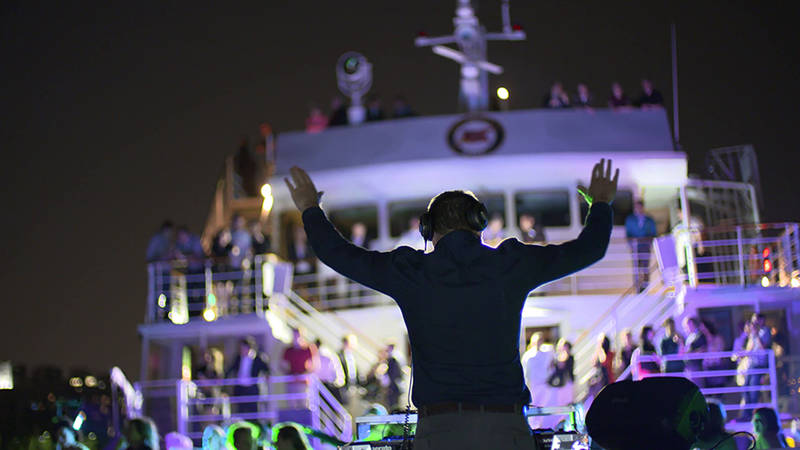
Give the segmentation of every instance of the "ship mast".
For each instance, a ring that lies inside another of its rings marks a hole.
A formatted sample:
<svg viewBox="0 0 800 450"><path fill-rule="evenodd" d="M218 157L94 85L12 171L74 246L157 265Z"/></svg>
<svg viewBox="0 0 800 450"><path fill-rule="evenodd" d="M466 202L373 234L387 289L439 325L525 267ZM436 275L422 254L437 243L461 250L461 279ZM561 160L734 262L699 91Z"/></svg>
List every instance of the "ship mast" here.
<svg viewBox="0 0 800 450"><path fill-rule="evenodd" d="M459 109L470 112L488 111L489 102L488 73L500 74L504 71L501 66L488 62L486 44L487 40L504 40L515 41L527 39L523 30L515 29L511 26L509 0L503 0L501 8L503 27L501 32L489 32L480 24L470 0L458 0L454 20L454 32L450 35L435 37L420 36L414 41L417 47L431 46L434 53L457 62L461 65L461 76L459 94ZM457 44L458 50L444 44Z"/></svg>

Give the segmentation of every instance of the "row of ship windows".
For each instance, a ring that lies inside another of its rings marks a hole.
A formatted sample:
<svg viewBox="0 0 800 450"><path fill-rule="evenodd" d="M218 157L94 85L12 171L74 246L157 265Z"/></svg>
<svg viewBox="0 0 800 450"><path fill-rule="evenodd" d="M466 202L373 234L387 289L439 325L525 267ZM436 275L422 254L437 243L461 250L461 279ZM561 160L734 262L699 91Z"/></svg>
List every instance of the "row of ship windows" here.
<svg viewBox="0 0 800 450"><path fill-rule="evenodd" d="M537 223L545 227L567 227L571 226L570 201L570 191L565 190L543 190L519 192L514 194L515 214L515 224L505 224L505 227L516 226L521 215L528 214L534 217ZM373 239L378 235L378 206L366 204L344 208L334 208L328 211L329 218L340 231L350 230L354 223L361 222L366 226L368 238ZM390 237L397 237L409 229L409 222L414 217L418 217L427 207L430 198L417 199L392 202L388 204ZM631 190L620 190L613 204L615 225L624 225L625 218L632 212L633 196ZM505 223L506 213L505 194L484 193L477 196L486 206L490 216L501 216ZM580 220L582 224L588 212L588 206L580 199Z"/></svg>

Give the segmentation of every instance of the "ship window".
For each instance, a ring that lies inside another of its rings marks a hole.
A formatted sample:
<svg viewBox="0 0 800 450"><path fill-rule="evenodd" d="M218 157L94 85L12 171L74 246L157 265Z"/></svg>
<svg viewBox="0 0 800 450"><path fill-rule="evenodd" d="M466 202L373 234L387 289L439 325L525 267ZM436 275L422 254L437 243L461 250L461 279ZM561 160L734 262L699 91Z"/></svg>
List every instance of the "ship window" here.
<svg viewBox="0 0 800 450"><path fill-rule="evenodd" d="M625 224L625 219L633 212L633 194L631 190L618 190L618 191L612 205L614 213L614 225L618 225L621 226ZM585 223L585 220L588 213L588 206L581 196L578 193L579 199L581 224Z"/></svg>
<svg viewBox="0 0 800 450"><path fill-rule="evenodd" d="M427 209L430 199L418 199L416 200L407 200L395 202L389 204L390 225L390 233L392 237L398 237L410 228L410 221L418 217ZM505 219L505 201L503 193L480 193L475 195L483 202L486 207L490 217L499 214Z"/></svg>
<svg viewBox="0 0 800 450"><path fill-rule="evenodd" d="M478 198L486 207L490 218L498 215L502 217L505 222L505 199L503 193L480 193L476 195Z"/></svg>
<svg viewBox="0 0 800 450"><path fill-rule="evenodd" d="M569 193L567 190L539 190L516 193L515 199L517 218L517 224L521 214L529 214L535 217L537 221L545 227L554 226L570 226L570 216Z"/></svg>
<svg viewBox="0 0 800 450"><path fill-rule="evenodd" d="M388 204L390 225L390 236L397 237L409 230L412 224L411 221L418 218L427 208L430 199L424 199L406 200L394 202Z"/></svg>
<svg viewBox="0 0 800 450"><path fill-rule="evenodd" d="M378 210L376 205L361 205L332 209L329 213L329 217L331 221L340 233L347 238L351 238L353 225L360 222L366 227L366 235L368 242L376 239L378 235Z"/></svg>

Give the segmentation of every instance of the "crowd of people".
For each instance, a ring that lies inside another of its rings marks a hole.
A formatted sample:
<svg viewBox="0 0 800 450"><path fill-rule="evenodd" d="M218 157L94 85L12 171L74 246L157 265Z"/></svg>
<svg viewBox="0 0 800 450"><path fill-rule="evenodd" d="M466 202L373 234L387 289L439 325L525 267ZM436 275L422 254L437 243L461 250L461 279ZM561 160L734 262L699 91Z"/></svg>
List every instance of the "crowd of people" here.
<svg viewBox="0 0 800 450"><path fill-rule="evenodd" d="M664 104L664 98L660 91L654 88L652 81L646 78L641 80L641 91L638 96L632 99L627 95L619 82L612 83L606 105L612 109L622 111L636 108L645 109L662 108ZM568 93L561 82L555 81L548 94L544 96L541 106L545 108L557 109L566 108L592 108L605 105L600 105L586 83L578 83L574 95ZM335 96L330 103L330 107L327 113L320 107L316 105L311 106L305 122L305 129L307 133L319 133L330 127L349 125L348 107L341 97ZM376 95L369 95L365 103L365 121L370 122L391 119L410 117L418 115L403 96L399 95L393 99L390 112L385 111L380 97Z"/></svg>
<svg viewBox="0 0 800 450"><path fill-rule="evenodd" d="M330 127L348 125L350 120L348 116L348 107L341 97L335 96L331 101L329 113L327 114L318 106L312 105L309 111L309 115L306 119L305 126L306 132L311 133L319 133ZM396 96L393 100L390 113L386 113L381 100L379 96L374 94L367 97L365 108L365 121L370 122L379 121L391 118L394 119L417 116L417 115L402 95Z"/></svg>
<svg viewBox="0 0 800 450"><path fill-rule="evenodd" d="M394 344L389 344L381 350L374 365L365 373L359 370L356 354L358 341L355 335L347 335L342 339L340 348L332 349L324 345L319 339L311 340L300 329L293 329L291 343L283 350L278 361L272 361L259 347L253 338L242 339L239 344L238 353L230 362L225 361L220 350L208 349L196 358L193 365L193 379L201 380L226 379L239 379L230 391L217 386L202 386L197 390L200 397L221 399L230 394L237 397L256 396L268 389L260 380L273 374L297 377L286 383L286 393L291 394L303 394L286 401L283 406L287 409L305 409L310 406L307 395L312 380L305 375L315 375L338 402L355 415L363 415L368 405L380 404L386 411L402 409L401 395L407 370L402 357L396 352ZM226 405L224 401L202 403L196 406L198 415L221 414ZM237 402L229 406L235 413L248 414L258 412L258 404L254 402Z"/></svg>
<svg viewBox="0 0 800 450"><path fill-rule="evenodd" d="M619 346L613 347L608 336L602 335L599 339L593 358L593 373L590 381L589 395L593 396L607 384L615 381L621 377L628 379L640 379L654 373L667 373L686 374L699 387L718 388L732 385L731 377L715 376L691 377L694 372L735 369L738 374L735 381L736 386L762 386L763 373L752 374L752 369L763 369L767 367L767 355L736 355L731 358L713 357L692 358L691 354L729 351L744 352L771 349L781 354L786 354L786 347L782 338L775 328L767 327L765 315L757 313L741 325L741 332L732 343L728 344L712 322L694 317L683 317L680 331L674 318L667 318L661 326L662 331L658 332L650 325L643 326L638 335L638 339L634 338L632 329L625 329L619 334ZM749 390L742 394L740 403L752 405L760 402L761 391ZM752 409L744 409L739 420L748 421L752 416Z"/></svg>
<svg viewBox="0 0 800 450"><path fill-rule="evenodd" d="M574 402L573 388L574 382L574 358L572 354L572 343L562 338L558 341L554 349L551 344L545 343L542 333L537 332L531 335L528 346L521 359L525 379L532 398L532 404L539 406L561 406L568 405ZM553 417L538 416L529 418L529 424L534 428L555 428L558 419Z"/></svg>
<svg viewBox="0 0 800 450"><path fill-rule="evenodd" d="M620 83L616 82L612 83L606 105L613 110L623 111L635 108L646 109L662 108L664 101L662 94L654 88L651 80L645 78L641 80L641 93L634 101L626 94ZM591 108L600 106L588 86L584 83L579 83L576 87L575 95L568 94L561 82L556 81L551 87L550 92L544 96L541 107L554 109L569 108Z"/></svg>
<svg viewBox="0 0 800 450"><path fill-rule="evenodd" d="M235 310L239 312L252 311L254 290L252 270L255 256L265 254L271 251L271 243L269 235L264 232L263 224L259 221L247 222L242 216L234 215L230 226L224 227L216 233L209 248L204 248L199 235L191 232L186 226L175 227L171 221L164 221L159 230L150 240L146 253L146 261L153 264L157 281L156 297L163 295L166 301L160 306L165 308L171 296L171 273L178 270L185 274L189 318L201 315L206 303L206 288L205 271L209 266L214 274L224 274L228 272L242 272L241 280L223 276L214 281L212 286L217 303L218 315Z"/></svg>
<svg viewBox="0 0 800 450"><path fill-rule="evenodd" d="M308 450L312 448L300 424L289 422L278 424L275 430L268 426L258 425L252 422L237 421L224 428L215 424L206 426L203 431L201 448L205 450L252 450L268 448L279 450ZM163 447L170 450L189 450L196 448L192 440L187 436L177 432L169 432L161 437L155 423L151 418L144 416L127 420L120 436L105 447L117 450L159 450ZM72 421L63 419L57 421L54 426L55 450L89 450L82 442L83 438L81 432L73 427Z"/></svg>
<svg viewBox="0 0 800 450"><path fill-rule="evenodd" d="M542 333L532 333L527 348L521 359L527 386L531 392L533 406L564 406L581 400L589 404L602 388L621 379L640 379L656 373L673 373L677 376L686 376L700 387L712 388L738 386L750 387L761 386L766 375L752 373L751 369L763 369L767 367L767 355L740 354L729 358L713 357L691 358L692 354L724 351L743 352L770 349L781 355L786 354L784 339L776 329L767 326L765 315L756 313L741 325L741 333L728 345L712 322L694 317L682 318L680 331L674 318L669 318L662 323L660 332L650 325L643 326L635 338L632 330L626 329L619 333L618 345L613 345L609 335L600 335L592 358L593 369L588 380L589 387L586 399L573 398L574 366L571 343L562 338L554 345L545 342ZM736 422L752 422L757 449L787 447L786 438L800 446L800 419L793 421L791 431L783 432L773 408L743 408ZM710 422L693 448L711 448L722 438L732 433L725 431L727 416L721 401L724 395L707 395L710 414ZM562 418L551 416L529 417L531 428L554 428ZM692 372L734 369L738 374L734 382L731 377L717 376L692 377ZM762 391L750 390L741 394L740 404L755 405L762 403ZM742 437L717 448L735 449L747 448L748 438Z"/></svg>

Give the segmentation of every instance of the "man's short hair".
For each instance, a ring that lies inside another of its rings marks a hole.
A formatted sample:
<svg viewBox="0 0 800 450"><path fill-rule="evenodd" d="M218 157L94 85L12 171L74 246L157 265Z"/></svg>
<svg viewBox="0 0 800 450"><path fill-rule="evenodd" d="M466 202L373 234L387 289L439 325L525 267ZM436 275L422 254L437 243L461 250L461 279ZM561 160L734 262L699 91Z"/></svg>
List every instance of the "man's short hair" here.
<svg viewBox="0 0 800 450"><path fill-rule="evenodd" d="M430 201L428 210L432 217L433 227L434 232L444 234L450 231L463 229L468 230L472 230L467 219L467 212L473 207L480 202L472 192L468 191L455 190L453 191L447 191L439 194Z"/></svg>

